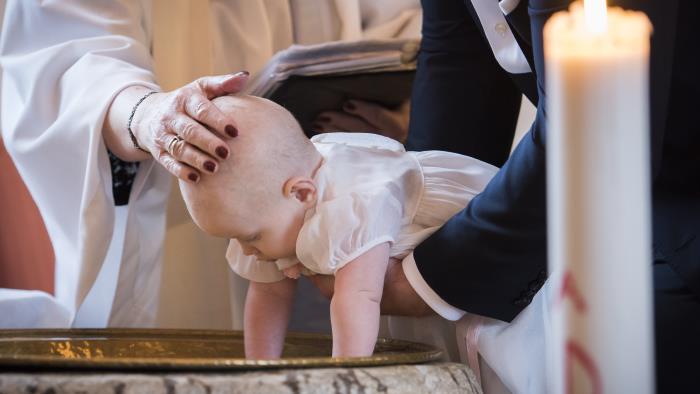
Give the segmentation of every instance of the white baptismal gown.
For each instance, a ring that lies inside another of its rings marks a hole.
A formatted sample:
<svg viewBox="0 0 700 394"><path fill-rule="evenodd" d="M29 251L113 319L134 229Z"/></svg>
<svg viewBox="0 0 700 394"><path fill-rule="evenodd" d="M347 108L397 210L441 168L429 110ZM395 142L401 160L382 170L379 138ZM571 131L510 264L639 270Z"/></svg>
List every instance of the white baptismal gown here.
<svg viewBox="0 0 700 394"><path fill-rule="evenodd" d="M300 261L305 268L306 273L333 274L346 264L376 245L389 242L391 257L403 259L422 241L444 224L449 218L464 208L471 199L482 190L498 169L489 164L470 157L442 151L406 152L401 144L388 138L372 134L350 133L332 133L315 136L312 141L324 159L314 177L319 198L314 209L308 211L297 240L297 258L274 261L258 261L255 256L245 256L239 243L234 240L230 241L227 257L232 269L242 277L259 282L274 282L285 278L281 270ZM447 357L454 360L458 359L453 323L437 316L422 318L390 317L382 335L434 344L445 351Z"/></svg>

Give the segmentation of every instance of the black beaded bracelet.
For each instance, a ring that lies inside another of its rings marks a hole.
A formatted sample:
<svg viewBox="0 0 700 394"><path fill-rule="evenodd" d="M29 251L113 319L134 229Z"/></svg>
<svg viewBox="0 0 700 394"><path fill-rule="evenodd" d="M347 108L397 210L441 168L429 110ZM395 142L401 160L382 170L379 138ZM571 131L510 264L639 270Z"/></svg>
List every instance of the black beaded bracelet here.
<svg viewBox="0 0 700 394"><path fill-rule="evenodd" d="M157 91L150 91L138 100L134 106L128 120L127 127L128 132L133 144L135 148L150 154L150 152L139 145L135 136L132 130L131 125L136 111L140 104L147 98L153 94L157 93Z"/></svg>

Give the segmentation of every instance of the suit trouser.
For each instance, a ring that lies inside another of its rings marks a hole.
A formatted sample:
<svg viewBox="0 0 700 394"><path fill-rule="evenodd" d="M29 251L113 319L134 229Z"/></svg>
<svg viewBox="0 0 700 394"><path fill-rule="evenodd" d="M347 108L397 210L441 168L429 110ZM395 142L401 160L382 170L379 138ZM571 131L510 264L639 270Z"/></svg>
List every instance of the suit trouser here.
<svg viewBox="0 0 700 394"><path fill-rule="evenodd" d="M656 369L657 393L694 393L698 391L699 373L698 367L700 364L697 360L700 355L700 298L693 293L671 267L665 263L653 265L654 296Z"/></svg>

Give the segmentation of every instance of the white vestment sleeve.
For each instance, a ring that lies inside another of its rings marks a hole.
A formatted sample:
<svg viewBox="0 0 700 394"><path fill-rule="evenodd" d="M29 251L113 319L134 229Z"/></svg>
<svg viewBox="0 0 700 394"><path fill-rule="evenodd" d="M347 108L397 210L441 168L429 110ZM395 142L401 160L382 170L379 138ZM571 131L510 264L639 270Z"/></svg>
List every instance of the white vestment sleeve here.
<svg viewBox="0 0 700 394"><path fill-rule="evenodd" d="M121 0L101 1L60 1L8 0L6 6L0 44L0 66L2 70L1 123L0 127L5 145L42 215L55 251L55 298L74 315L89 291L103 263L111 238L114 220L114 208L110 165L102 134L105 115L115 95L125 88L136 84L158 89L154 81L150 50L150 2ZM115 304L138 308L129 313L133 321L148 325L155 317L152 309L157 303L157 288L143 288L158 283L160 258L165 224L165 207L171 177L151 160L141 163L131 194L125 241ZM131 302L120 300L120 289Z"/></svg>

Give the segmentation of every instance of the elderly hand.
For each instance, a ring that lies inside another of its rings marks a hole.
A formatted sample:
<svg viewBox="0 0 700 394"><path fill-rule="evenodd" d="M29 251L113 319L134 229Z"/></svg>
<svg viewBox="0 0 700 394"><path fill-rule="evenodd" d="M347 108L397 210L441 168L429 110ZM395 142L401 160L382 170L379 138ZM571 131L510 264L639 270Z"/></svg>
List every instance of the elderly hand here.
<svg viewBox="0 0 700 394"><path fill-rule="evenodd" d="M173 91L153 94L145 99L138 107L132 121L132 129L139 146L149 151L156 160L171 173L182 180L196 183L199 179L201 171L212 173L216 171L219 159L227 159L230 150L223 139L235 137L237 133L236 123L229 114L222 113L210 100L217 97L239 92L249 77L247 72L240 72L233 75L203 77Z"/></svg>
<svg viewBox="0 0 700 394"><path fill-rule="evenodd" d="M357 100L349 100L343 106L343 111L326 111L319 114L313 124L314 131L319 132L345 131L350 132L373 132L396 140L403 143L407 137L409 120L410 102L406 101L397 110L390 110L374 103Z"/></svg>
<svg viewBox="0 0 700 394"><path fill-rule="evenodd" d="M427 316L435 313L432 310L418 295L413 289L404 274L400 260L391 258L386 273L382 298L380 306L382 314L386 315L407 316ZM329 299L333 297L334 289L334 277L329 275L315 275L307 277L320 291L323 295Z"/></svg>

